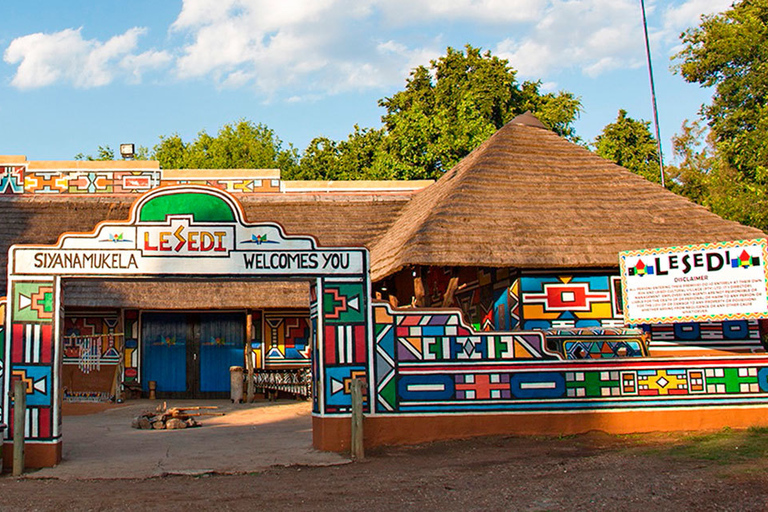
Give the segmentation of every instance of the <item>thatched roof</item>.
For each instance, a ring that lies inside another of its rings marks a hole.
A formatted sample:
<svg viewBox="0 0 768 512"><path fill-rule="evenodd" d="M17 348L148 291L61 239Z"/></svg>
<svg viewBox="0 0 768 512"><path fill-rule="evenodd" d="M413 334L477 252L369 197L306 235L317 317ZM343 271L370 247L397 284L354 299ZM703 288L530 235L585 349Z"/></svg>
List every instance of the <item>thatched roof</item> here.
<svg viewBox="0 0 768 512"><path fill-rule="evenodd" d="M546 129L529 113L512 120L431 186L417 193L403 210L398 219L371 249L372 279L379 280L409 265L511 267L525 269L580 269L617 268L619 251L765 237L762 231L722 219L702 207L610 162Z"/></svg>
<svg viewBox="0 0 768 512"><path fill-rule="evenodd" d="M176 280L164 279L160 280L146 279L124 280L66 279L63 286L64 301L67 307L100 308L126 308L191 310L200 309L202 304L207 309L281 308L309 308L310 297L309 282L248 280L206 280L202 279Z"/></svg>
<svg viewBox="0 0 768 512"><path fill-rule="evenodd" d="M369 245L389 227L409 198L410 194L270 194L243 196L239 198L245 210L247 222L267 221L281 223L287 234L313 234L323 246L358 246ZM126 220L135 196L47 196L39 195L0 196L0 274L0 297L6 294L6 275L8 248L13 244L54 244L63 232L89 232L102 220ZM111 308L120 297L119 306L157 308L157 296L163 286L168 290L173 287L186 292L179 294L179 304L209 304L219 284L157 284L144 288L132 284L71 280L67 294L67 305L89 305L89 294L109 296ZM244 297L251 294L251 299L240 301L241 307L258 299L270 307L294 307L298 304L308 305L306 283L288 283L276 288L274 283L251 282L228 282L227 294L233 297ZM217 303L214 307L234 307L234 304ZM297 303L295 298L301 296L302 300ZM151 289L154 293L144 293Z"/></svg>

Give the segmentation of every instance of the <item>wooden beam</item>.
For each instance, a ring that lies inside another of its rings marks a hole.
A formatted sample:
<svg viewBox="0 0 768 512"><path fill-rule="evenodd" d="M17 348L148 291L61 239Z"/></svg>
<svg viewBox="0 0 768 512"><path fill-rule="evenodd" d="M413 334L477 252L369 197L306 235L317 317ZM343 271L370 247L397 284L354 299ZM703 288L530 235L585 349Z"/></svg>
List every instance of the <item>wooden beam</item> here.
<svg viewBox="0 0 768 512"><path fill-rule="evenodd" d="M415 268L414 273L415 273L413 287L414 285L414 298L413 305L416 307L424 307L425 303L425 289L423 281L422 272L422 267L419 266Z"/></svg>
<svg viewBox="0 0 768 512"><path fill-rule="evenodd" d="M442 303L442 307L450 307L454 301L454 297L455 293L458 288L458 283L459 279L457 275L450 278Z"/></svg>

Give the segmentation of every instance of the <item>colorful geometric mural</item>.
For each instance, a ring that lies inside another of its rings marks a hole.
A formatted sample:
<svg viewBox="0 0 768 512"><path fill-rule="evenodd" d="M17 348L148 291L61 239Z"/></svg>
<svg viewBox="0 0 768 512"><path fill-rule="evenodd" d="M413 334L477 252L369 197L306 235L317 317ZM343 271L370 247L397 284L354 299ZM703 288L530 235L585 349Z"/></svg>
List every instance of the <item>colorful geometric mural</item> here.
<svg viewBox="0 0 768 512"><path fill-rule="evenodd" d="M759 326L757 320L739 320L734 321L697 323L655 324L648 327L651 336L650 349L652 356L675 356L712 355L727 353L756 353L766 351L761 342Z"/></svg>
<svg viewBox="0 0 768 512"><path fill-rule="evenodd" d="M307 315L299 313L270 313L264 313L264 342L266 346L266 353L265 368L284 368L302 366L309 366L311 342L309 319Z"/></svg>
<svg viewBox="0 0 768 512"><path fill-rule="evenodd" d="M64 335L62 339L64 356L63 365L77 365L82 373L89 373L94 370L100 370L102 365L118 365L124 347L123 336L120 326L120 317L117 311L112 312L82 313L64 318Z"/></svg>
<svg viewBox="0 0 768 512"><path fill-rule="evenodd" d="M28 418L30 422L28 429L28 437L32 439L48 439L54 436L53 414L54 400L54 379L53 375L55 358L54 335L54 316L56 300L54 283L47 281L16 281L11 283L11 298L9 306L11 313L11 322L10 326L11 342L8 374L10 387L17 380L24 382L27 390Z"/></svg>
<svg viewBox="0 0 768 512"><path fill-rule="evenodd" d="M561 355L551 351L546 347L544 335L539 332L476 332L466 325L457 311L435 310L398 311L393 313L388 306L377 304L374 308L374 332L376 352L375 383L377 396L376 411L395 411L399 396L403 394L414 399L445 399L456 389L453 377L432 375L431 371L421 376L400 374L402 369L413 363L415 367L435 369L444 363L461 363L471 367L492 362L516 360L528 360L549 361L561 359ZM484 396L506 382L504 378L499 381L495 377L483 376L476 380L466 379L459 382L462 396Z"/></svg>
<svg viewBox="0 0 768 512"><path fill-rule="evenodd" d="M508 269L477 269L473 276L465 269L461 274L466 281L462 282L460 290L455 293L454 304L461 308L470 324L476 330L490 331L511 330L518 328L520 319L519 281L511 276ZM444 293L448 283L449 270L435 269L430 268L428 273L429 279L437 279L428 283L433 297L439 297ZM441 305L442 300L433 300L431 305L436 306Z"/></svg>
<svg viewBox="0 0 768 512"><path fill-rule="evenodd" d="M64 333L63 342L64 354L64 364L70 364L77 363L83 348L79 340L89 339L98 341L98 346L94 347L99 358L106 364L117 364L120 356L118 348L122 349L122 339L117 340L118 335L121 339L123 334L120 328L120 317L117 311L112 312L82 313L64 317ZM115 344L120 340L119 347Z"/></svg>
<svg viewBox="0 0 768 512"><path fill-rule="evenodd" d="M618 328L624 327L623 318L616 313L612 281L618 277L604 275L602 276L542 276L538 277L524 276L520 278L523 321L523 329L561 329L591 327Z"/></svg>
<svg viewBox="0 0 768 512"><path fill-rule="evenodd" d="M326 280L322 289L322 315L323 331L322 352L323 374L315 377L322 380L324 407L325 413L341 413L351 411L351 400L350 387L351 379L358 378L367 379L366 365L368 356L367 347L367 295L365 282L341 282ZM316 319L312 318L314 328Z"/></svg>
<svg viewBox="0 0 768 512"><path fill-rule="evenodd" d="M659 407L701 406L762 403L768 399L768 356L679 359L648 359L624 352L606 357L593 355L578 361L560 359L544 350L542 332L487 333L474 331L462 323L459 314L442 311L392 310L388 304L374 304L375 385L373 397L376 413L442 413L524 411L561 411ZM501 341L513 340L514 352L482 350ZM445 337L455 337L446 346L467 346L465 339L475 339L470 350L443 350ZM643 352L643 345L633 346L628 343L626 348ZM440 338L440 350L431 350ZM529 351L516 354L518 346Z"/></svg>
<svg viewBox="0 0 768 512"><path fill-rule="evenodd" d="M24 192L24 166L0 166L0 194L20 194Z"/></svg>
<svg viewBox="0 0 768 512"><path fill-rule="evenodd" d="M74 195L97 194L139 194L163 185L205 185L236 194L278 193L281 187L279 179L223 178L196 180L163 179L161 170L114 170L110 169L88 170L71 170L65 169L43 170L30 170L22 166L0 166L0 194L70 194Z"/></svg>
<svg viewBox="0 0 768 512"><path fill-rule="evenodd" d="M127 383L138 382L140 357L139 350L139 312L135 310L126 310L123 315L124 331L124 369L123 380Z"/></svg>

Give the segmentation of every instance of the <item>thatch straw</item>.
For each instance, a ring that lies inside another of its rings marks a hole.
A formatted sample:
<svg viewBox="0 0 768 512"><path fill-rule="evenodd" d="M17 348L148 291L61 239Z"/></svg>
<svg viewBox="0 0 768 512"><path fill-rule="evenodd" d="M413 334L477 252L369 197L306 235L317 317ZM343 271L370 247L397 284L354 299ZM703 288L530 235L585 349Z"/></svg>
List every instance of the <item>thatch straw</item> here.
<svg viewBox="0 0 768 512"><path fill-rule="evenodd" d="M431 186L416 194L387 232L371 248L372 279L379 280L409 265L511 267L522 269L590 269L618 267L618 251L765 237L762 231L720 218L702 207L608 161L544 128L533 116L526 114L512 120Z"/></svg>

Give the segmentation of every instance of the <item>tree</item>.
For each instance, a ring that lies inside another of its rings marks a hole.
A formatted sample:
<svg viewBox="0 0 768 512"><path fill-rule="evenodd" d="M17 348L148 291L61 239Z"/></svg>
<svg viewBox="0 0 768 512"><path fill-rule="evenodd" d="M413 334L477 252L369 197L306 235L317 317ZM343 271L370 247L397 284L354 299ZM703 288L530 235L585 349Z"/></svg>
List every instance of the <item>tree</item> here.
<svg viewBox="0 0 768 512"><path fill-rule="evenodd" d="M79 153L74 156L74 160L87 161L107 161L115 159L115 153L113 149L108 145L102 146L98 146L97 154L95 157L91 155L84 155L83 153Z"/></svg>
<svg viewBox="0 0 768 512"><path fill-rule="evenodd" d="M716 88L711 104L703 106L701 111L710 126L719 153L728 165L741 174L746 181L762 186L767 184L768 164L768 4L763 0L744 0L735 2L731 8L723 13L703 17L699 26L682 33L683 48L675 57L677 61L676 69L686 81Z"/></svg>
<svg viewBox="0 0 768 512"><path fill-rule="evenodd" d="M561 135L574 138L572 123L582 108L579 99L567 92L540 94L540 82L525 82L521 85L516 82L516 71L510 67L508 61L491 55L489 51L481 53L480 49L467 45L464 52L448 47L446 55L430 63L430 67L420 66L414 69L406 83L405 89L378 103L388 111L382 118L386 132L381 151L375 162L377 173L401 179L426 178L437 178L515 116L530 110L544 123Z"/></svg>
<svg viewBox="0 0 768 512"><path fill-rule="evenodd" d="M657 143L650 131L650 122L632 119L625 110L620 109L616 121L605 126L601 134L597 136L594 142L595 151L600 156L612 161L653 182L660 183L660 176Z"/></svg>
<svg viewBox="0 0 768 512"><path fill-rule="evenodd" d="M358 179L391 179L391 177L381 173L376 159L380 156L382 143L385 133L383 129L361 128L356 124L353 133L345 140L337 142L325 137L318 137L312 140L302 156L298 171L293 179L349 180Z"/></svg>
<svg viewBox="0 0 768 512"><path fill-rule="evenodd" d="M680 164L666 168L671 184L671 189L706 207L722 217L764 230L768 230L768 188L749 179L729 164L719 153L713 135L698 121L692 122L684 121L681 133L673 137L673 151Z"/></svg>
<svg viewBox="0 0 768 512"><path fill-rule="evenodd" d="M91 155L87 155L80 153L74 156L74 160L87 161L106 161L115 160L115 151L108 145L102 146L98 146L97 154L95 157ZM149 160L149 151L147 147L143 146L138 146L135 151L133 160Z"/></svg>
<svg viewBox="0 0 768 512"><path fill-rule="evenodd" d="M154 147L152 157L160 162L161 168L187 168L210 169L239 168L280 168L287 176L296 172L299 157L297 151L289 144L288 149L283 149L282 142L271 129L264 125L241 119L235 124L225 124L219 131L216 137L211 136L204 131L200 132L195 140L186 144L178 134L162 137L160 143Z"/></svg>

